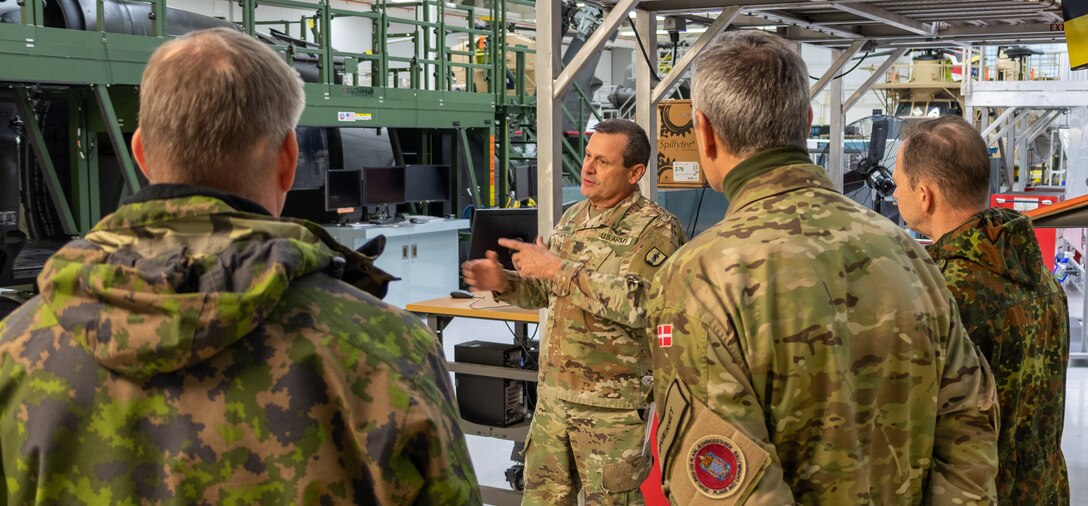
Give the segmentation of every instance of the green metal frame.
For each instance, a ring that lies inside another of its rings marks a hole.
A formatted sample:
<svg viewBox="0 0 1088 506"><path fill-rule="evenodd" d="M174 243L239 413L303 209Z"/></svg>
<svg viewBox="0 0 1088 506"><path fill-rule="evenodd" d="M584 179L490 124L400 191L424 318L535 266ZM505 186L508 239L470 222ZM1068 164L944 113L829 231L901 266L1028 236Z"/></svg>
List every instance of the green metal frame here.
<svg viewBox="0 0 1088 506"><path fill-rule="evenodd" d="M468 133L494 139L511 107L531 110L523 87L519 98L508 97L500 85L485 92L476 91L470 77L465 90L456 90L452 70L461 66L469 77L475 69L482 69L489 83L503 83L505 56L503 44L492 44L479 63L473 56L460 63L452 57L466 52L449 49L445 43L448 35L460 33L503 41L506 3L534 4L523 0L497 0L486 10L470 6L449 6L441 0L420 0L416 5L416 19L394 16L389 7L405 5L377 0L367 12L332 8L328 0L314 4L291 0L241 0L241 28L252 35L260 25L281 25L288 34L297 24L299 39L312 40L317 47L292 47L282 52L287 62L303 53L319 59L319 83L305 83L306 107L299 124L307 126L415 128L454 136L457 149L468 149L463 140ZM68 100L72 124L71 191L67 196L46 149L41 131L30 112L30 95L25 87L17 85L21 116L27 118L28 130L66 234L74 235L87 230L103 214L98 174L98 133L105 133L118 157L124 183L123 194L137 192L140 182L123 135L136 127L136 89L149 56L167 38L166 0L144 0L151 5L152 37L104 32L103 0L96 1L96 32L45 27L43 0L27 0L22 6L22 24L0 24L0 82L41 84L52 90L68 88L66 93L46 93L50 99ZM338 51L331 47L333 18L356 17L371 19L376 41L371 50L360 53ZM457 156L467 167L477 200L488 192L503 196L508 186L507 173L490 165L492 188L479 188L478 169L469 156ZM391 56L388 37L392 26L409 26L415 48L412 58ZM297 21L258 21L258 9L268 6L306 11ZM468 19L466 26L453 26L444 22L449 9L464 11ZM408 71L411 88L390 86L390 76ZM348 79L338 85L333 62L342 57ZM494 21L488 29L476 29L472 23L486 13ZM369 67L372 82L363 83L360 74ZM497 147L498 154L510 151L505 144ZM499 132L499 143L510 136Z"/></svg>

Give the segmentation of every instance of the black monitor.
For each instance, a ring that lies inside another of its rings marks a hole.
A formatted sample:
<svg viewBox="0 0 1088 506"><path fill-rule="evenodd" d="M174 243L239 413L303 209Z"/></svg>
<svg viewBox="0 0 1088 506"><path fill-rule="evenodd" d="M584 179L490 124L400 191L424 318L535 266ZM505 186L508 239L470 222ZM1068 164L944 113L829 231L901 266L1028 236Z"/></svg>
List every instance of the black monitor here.
<svg viewBox="0 0 1088 506"><path fill-rule="evenodd" d="M327 211L335 211L339 209L361 207L364 203L360 184L362 172L358 170L328 170L325 174L325 207Z"/></svg>
<svg viewBox="0 0 1088 506"><path fill-rule="evenodd" d="M537 197L537 164L522 164L515 166L515 197L518 201Z"/></svg>
<svg viewBox="0 0 1088 506"><path fill-rule="evenodd" d="M485 258L486 251L492 250L498 253L500 263L507 269L514 269L511 258L512 250L498 246L498 238L516 239L525 242L534 242L538 234L536 208L497 208L495 209L477 209L473 214L469 252L469 259L476 259Z"/></svg>
<svg viewBox="0 0 1088 506"><path fill-rule="evenodd" d="M397 204L405 202L405 172L403 167L365 167L363 173L363 204L368 205Z"/></svg>
<svg viewBox="0 0 1088 506"><path fill-rule="evenodd" d="M450 169L448 165L418 165L410 164L405 166L404 176L405 180L405 202L441 201L450 200Z"/></svg>

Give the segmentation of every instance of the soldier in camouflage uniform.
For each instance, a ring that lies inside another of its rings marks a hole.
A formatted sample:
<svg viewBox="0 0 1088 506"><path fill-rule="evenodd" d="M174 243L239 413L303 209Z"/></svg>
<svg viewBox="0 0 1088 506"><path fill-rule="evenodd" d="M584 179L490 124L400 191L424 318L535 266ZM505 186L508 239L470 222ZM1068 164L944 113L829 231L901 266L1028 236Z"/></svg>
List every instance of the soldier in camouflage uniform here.
<svg viewBox="0 0 1088 506"><path fill-rule="evenodd" d="M303 107L302 82L274 51L239 32L221 29L194 33L164 44L151 58L141 85L140 128L132 143L143 174L153 183L51 258L38 280L42 293L0 323L0 502L7 504L481 504L481 499L452 396L447 368L435 338L414 316L384 304L357 285L377 293L389 279L369 259L336 244L318 225L275 217L293 180L297 154L294 127Z"/></svg>
<svg viewBox="0 0 1088 506"><path fill-rule="evenodd" d="M891 222L844 197L804 150L810 116L806 65L788 43L775 36L755 30L730 33L700 53L693 79L693 110L702 165L713 187L725 193L731 205L724 219L676 252L657 273L647 305L648 322L653 332L654 388L661 422L657 435L667 493L673 504L980 504L993 502L996 465L996 403L992 376L968 339L942 276L919 245Z"/></svg>
<svg viewBox="0 0 1088 506"><path fill-rule="evenodd" d="M902 215L910 227L936 241L928 249L947 281L970 337L989 361L995 377L1001 413L998 449L999 465L997 479L998 503L1017 505L1063 505L1069 503L1069 484L1061 444L1064 421L1066 368L1069 357L1069 322L1066 295L1045 265L1029 219L1013 210L987 208L990 162L986 144L976 130L962 118L950 116L917 124L901 147L895 173L896 195Z"/></svg>
<svg viewBox="0 0 1088 506"><path fill-rule="evenodd" d="M497 298L525 308L551 308L541 342L539 396L526 448L526 487L523 504L557 505L572 504L581 490L587 504L643 504L639 487L651 467L645 430L649 372L650 366L642 304L648 280L669 255L684 242L683 232L674 216L639 194L636 186L649 160L650 146L644 131L628 120L609 120L599 123L587 147L582 170L582 192L588 199L569 208L546 243L529 244L505 239L499 243L516 251L513 258L517 271L504 271L491 251L488 259L465 262L465 282L479 289L495 290Z"/></svg>

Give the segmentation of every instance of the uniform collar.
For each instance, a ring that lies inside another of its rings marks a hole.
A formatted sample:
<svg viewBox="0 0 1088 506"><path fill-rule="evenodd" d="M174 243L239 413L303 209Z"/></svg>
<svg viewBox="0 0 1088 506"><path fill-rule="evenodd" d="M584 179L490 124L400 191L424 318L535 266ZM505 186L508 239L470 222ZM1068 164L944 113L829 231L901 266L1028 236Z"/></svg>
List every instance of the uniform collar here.
<svg viewBox="0 0 1088 506"><path fill-rule="evenodd" d="M774 168L788 165L809 164L811 161L806 151L796 147L788 146L764 150L742 161L726 174L723 181L723 191L728 201L733 201L738 191L745 186L748 181L761 174Z"/></svg>
<svg viewBox="0 0 1088 506"><path fill-rule="evenodd" d="M808 161L803 163L790 164L774 167L764 167L763 171L745 181L731 198L727 215L732 214L757 201L780 194L806 188L820 188L832 191L838 192L822 168Z"/></svg>
<svg viewBox="0 0 1088 506"><path fill-rule="evenodd" d="M155 200L169 200L197 196L211 197L222 201L236 210L249 213L271 216L270 212L261 205L249 200L221 190L196 185L172 184L153 184L143 188L134 195L128 198L123 204L129 204L147 202Z"/></svg>
<svg viewBox="0 0 1088 506"><path fill-rule="evenodd" d="M632 208L639 202L641 195L638 190L634 190L626 197L614 206L605 210L595 216L589 216L589 210L592 204L587 200L582 204L585 206L578 210L579 218L575 221L579 222L576 226L580 229L586 229L604 226L614 229ZM585 215L585 219L580 217Z"/></svg>

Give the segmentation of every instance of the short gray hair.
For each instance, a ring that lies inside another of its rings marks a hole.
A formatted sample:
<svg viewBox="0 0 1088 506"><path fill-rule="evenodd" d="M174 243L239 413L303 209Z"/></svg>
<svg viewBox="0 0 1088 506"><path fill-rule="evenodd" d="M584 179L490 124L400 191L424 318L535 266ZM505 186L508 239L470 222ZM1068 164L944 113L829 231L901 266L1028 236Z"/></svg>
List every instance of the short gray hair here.
<svg viewBox="0 0 1088 506"><path fill-rule="evenodd" d="M763 150L785 146L806 147L808 116L810 106L807 67L798 53L784 39L759 30L746 30L725 33L703 50L694 63L692 101L693 111L702 111L728 150L738 156L749 156Z"/></svg>
<svg viewBox="0 0 1088 506"><path fill-rule="evenodd" d="M224 27L193 32L164 44L153 53L141 79L139 125L147 158L152 170L160 166L170 167L172 179L182 182L236 191L251 185L256 171L263 169L277 152L287 134L295 128L305 105L303 84L297 72L287 65L281 56L265 44L236 30ZM259 153L254 151L263 144L269 149Z"/></svg>

